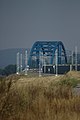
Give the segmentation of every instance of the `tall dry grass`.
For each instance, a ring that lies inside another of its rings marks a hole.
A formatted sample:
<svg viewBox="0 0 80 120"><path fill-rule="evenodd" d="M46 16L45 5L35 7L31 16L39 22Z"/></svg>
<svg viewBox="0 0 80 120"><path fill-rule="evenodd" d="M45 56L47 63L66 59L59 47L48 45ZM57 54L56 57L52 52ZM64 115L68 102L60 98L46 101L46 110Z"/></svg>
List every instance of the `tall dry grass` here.
<svg viewBox="0 0 80 120"><path fill-rule="evenodd" d="M58 77L56 78L52 76L50 77L43 77L39 78L37 77L31 78L27 78L23 76L10 76L2 80L0 80L0 120L80 120L80 96L74 96L73 93L72 89L73 89L75 81L71 78L66 78L66 76L62 77Z"/></svg>

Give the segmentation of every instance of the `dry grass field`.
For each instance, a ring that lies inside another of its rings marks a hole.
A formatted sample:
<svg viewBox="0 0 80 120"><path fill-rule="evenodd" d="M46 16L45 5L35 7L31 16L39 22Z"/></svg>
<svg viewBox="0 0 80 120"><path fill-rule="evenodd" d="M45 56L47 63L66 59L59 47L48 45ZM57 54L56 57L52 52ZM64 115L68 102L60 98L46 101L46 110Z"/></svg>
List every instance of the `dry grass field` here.
<svg viewBox="0 0 80 120"><path fill-rule="evenodd" d="M4 78L0 78L0 120L80 120L80 96L75 94L73 90L80 82L80 72L78 72L72 71L74 72L70 72L62 76L56 76L58 77L52 76L48 76L40 77L32 75L27 76L21 75L12 75Z"/></svg>

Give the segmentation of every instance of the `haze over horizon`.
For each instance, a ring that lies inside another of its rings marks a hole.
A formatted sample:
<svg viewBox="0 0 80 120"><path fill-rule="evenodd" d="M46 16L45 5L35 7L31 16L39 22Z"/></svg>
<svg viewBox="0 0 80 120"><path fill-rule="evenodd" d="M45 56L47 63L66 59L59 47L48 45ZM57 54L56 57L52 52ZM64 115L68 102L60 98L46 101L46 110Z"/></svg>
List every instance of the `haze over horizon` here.
<svg viewBox="0 0 80 120"><path fill-rule="evenodd" d="M16 48L31 48L31 47L35 41L40 40L61 40L63 43L66 49L73 50L74 50L76 44L77 48L78 46L78 51L80 51L80 10L80 1L78 0L37 0L0 0L0 51L1 49Z"/></svg>

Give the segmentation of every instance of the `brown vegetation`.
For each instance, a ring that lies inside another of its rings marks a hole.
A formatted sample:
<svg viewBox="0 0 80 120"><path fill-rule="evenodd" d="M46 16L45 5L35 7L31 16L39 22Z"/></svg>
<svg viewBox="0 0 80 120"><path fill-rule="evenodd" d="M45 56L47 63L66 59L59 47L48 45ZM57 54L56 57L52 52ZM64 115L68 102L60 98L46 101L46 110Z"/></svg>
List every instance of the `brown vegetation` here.
<svg viewBox="0 0 80 120"><path fill-rule="evenodd" d="M71 72L63 76L54 77L56 76L38 77L31 77L19 76L13 75L5 78L1 78L0 83L0 120L80 120L80 96L74 96L73 91L73 87L76 87L77 83L77 80L79 84L79 73ZM75 80L74 73L76 77L76 79Z"/></svg>

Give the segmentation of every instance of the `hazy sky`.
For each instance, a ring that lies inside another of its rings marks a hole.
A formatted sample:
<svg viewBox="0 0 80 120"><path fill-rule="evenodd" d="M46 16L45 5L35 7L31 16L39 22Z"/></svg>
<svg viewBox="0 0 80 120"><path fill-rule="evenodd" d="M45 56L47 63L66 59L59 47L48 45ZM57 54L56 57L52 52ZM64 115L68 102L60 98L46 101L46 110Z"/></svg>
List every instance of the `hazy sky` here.
<svg viewBox="0 0 80 120"><path fill-rule="evenodd" d="M67 49L74 50L75 45L79 46L78 47L79 52L80 50L80 0L0 0L0 49L13 48L27 48L31 47L34 42L38 40L61 40L64 44L66 48Z"/></svg>

